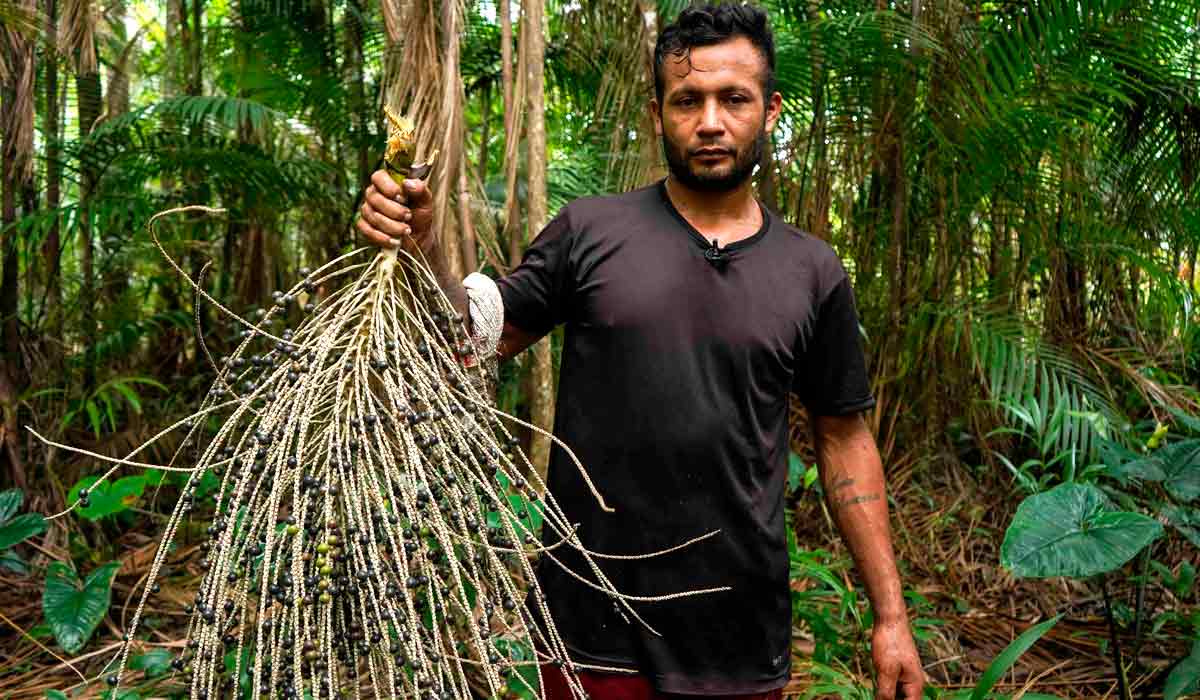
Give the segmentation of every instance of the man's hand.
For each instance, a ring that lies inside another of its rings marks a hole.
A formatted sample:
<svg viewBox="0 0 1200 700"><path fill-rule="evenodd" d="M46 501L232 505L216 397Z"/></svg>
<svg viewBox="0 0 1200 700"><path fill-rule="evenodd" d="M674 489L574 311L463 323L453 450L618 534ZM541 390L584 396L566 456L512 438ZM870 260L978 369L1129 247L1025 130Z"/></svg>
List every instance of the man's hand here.
<svg viewBox="0 0 1200 700"><path fill-rule="evenodd" d="M923 669L906 619L893 622L875 622L872 637L872 654L876 675L875 700L918 700L922 697L925 680Z"/></svg>
<svg viewBox="0 0 1200 700"><path fill-rule="evenodd" d="M423 258L452 305L464 319L469 319L469 305L466 290L459 279L450 274L438 235L433 229L433 196L424 181L408 178L398 185L386 171L381 169L372 174L356 226L360 233L372 244L389 249L400 247L418 259Z"/></svg>
<svg viewBox="0 0 1200 700"><path fill-rule="evenodd" d="M433 215L433 196L424 181L413 179L404 180L403 185L396 183L386 171L381 169L374 172L371 178L372 184L368 187L356 226L361 234L372 244L386 248L403 247L408 253L434 263L441 253L439 241L432 229Z"/></svg>

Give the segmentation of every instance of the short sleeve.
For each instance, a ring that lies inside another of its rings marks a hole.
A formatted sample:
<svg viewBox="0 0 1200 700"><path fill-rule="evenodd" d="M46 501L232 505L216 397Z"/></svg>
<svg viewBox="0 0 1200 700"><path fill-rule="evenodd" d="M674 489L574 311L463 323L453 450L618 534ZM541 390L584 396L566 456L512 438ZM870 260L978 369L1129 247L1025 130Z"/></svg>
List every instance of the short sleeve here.
<svg viewBox="0 0 1200 700"><path fill-rule="evenodd" d="M539 336L547 333L565 320L574 285L570 269L571 227L568 213L565 209L547 224L526 250L520 263L510 274L497 280L503 302L505 320L525 331Z"/></svg>
<svg viewBox="0 0 1200 700"><path fill-rule="evenodd" d="M812 415L843 415L865 410L874 406L859 330L859 323L850 282L843 272L841 279L819 304L813 329L795 368L792 387Z"/></svg>

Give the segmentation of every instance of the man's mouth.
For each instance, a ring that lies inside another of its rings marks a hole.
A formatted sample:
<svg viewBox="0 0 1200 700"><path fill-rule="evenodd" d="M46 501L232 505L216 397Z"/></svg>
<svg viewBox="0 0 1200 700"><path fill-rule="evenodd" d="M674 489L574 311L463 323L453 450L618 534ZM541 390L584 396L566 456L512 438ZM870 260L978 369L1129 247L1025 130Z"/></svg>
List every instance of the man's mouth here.
<svg viewBox="0 0 1200 700"><path fill-rule="evenodd" d="M693 151L693 156L703 158L710 158L730 155L730 151L723 149L705 148Z"/></svg>

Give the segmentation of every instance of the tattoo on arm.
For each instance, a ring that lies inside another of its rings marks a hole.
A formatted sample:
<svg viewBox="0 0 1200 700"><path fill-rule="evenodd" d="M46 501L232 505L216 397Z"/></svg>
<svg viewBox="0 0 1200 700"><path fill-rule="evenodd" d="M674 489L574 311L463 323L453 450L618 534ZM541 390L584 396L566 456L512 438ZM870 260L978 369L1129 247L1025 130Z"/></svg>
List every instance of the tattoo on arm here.
<svg viewBox="0 0 1200 700"><path fill-rule="evenodd" d="M877 492L871 494L861 495L833 501L832 505L835 511L843 507L855 504L879 500L880 496Z"/></svg>
<svg viewBox="0 0 1200 700"><path fill-rule="evenodd" d="M836 491L847 487L855 483L855 479L850 477L838 479L830 488L830 491Z"/></svg>

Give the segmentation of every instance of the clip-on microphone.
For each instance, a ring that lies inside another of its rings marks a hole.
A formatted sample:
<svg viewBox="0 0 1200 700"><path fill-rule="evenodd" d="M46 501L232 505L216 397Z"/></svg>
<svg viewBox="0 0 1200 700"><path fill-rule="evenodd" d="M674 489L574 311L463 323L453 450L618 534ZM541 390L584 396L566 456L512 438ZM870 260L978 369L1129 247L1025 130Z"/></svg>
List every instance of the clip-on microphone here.
<svg viewBox="0 0 1200 700"><path fill-rule="evenodd" d="M713 238L711 247L705 249L704 256L707 261L717 269L722 269L729 259L727 253L723 251L719 248L717 239Z"/></svg>

